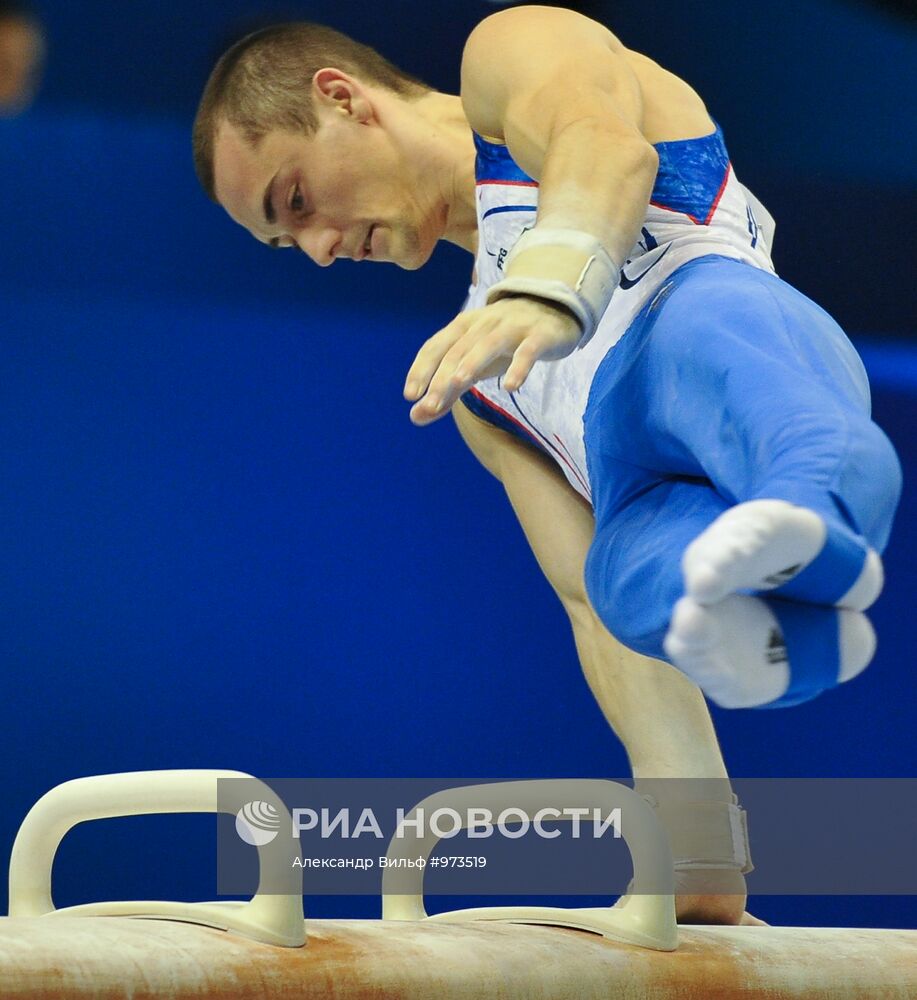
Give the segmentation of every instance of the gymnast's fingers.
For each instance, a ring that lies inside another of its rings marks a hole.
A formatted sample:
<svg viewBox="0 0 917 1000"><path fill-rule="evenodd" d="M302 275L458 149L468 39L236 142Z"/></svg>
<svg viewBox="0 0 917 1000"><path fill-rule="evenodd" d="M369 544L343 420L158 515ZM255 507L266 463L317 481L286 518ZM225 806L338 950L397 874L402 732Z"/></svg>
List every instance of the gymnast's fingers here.
<svg viewBox="0 0 917 1000"><path fill-rule="evenodd" d="M404 390L404 398L408 400L417 400L423 395L445 356L452 347L466 332L470 324L474 322L475 311L461 314L426 341L417 354L407 374Z"/></svg>
<svg viewBox="0 0 917 1000"><path fill-rule="evenodd" d="M467 388L485 375L468 360L481 342L492 341L495 318L482 310L468 330L447 352L429 383L426 394L411 410L411 419L415 424L422 425L444 416ZM497 346L494 353L499 353L501 347Z"/></svg>
<svg viewBox="0 0 917 1000"><path fill-rule="evenodd" d="M515 392L520 388L529 375L536 361L554 347L554 342L540 331L536 331L525 337L517 347L508 366L502 386L509 392Z"/></svg>

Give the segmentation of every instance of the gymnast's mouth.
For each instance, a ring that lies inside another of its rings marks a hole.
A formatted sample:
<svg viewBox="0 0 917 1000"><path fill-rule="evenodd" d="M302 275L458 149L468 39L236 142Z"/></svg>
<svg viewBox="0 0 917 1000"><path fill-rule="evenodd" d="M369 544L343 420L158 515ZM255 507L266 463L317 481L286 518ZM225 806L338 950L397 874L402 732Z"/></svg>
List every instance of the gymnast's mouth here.
<svg viewBox="0 0 917 1000"><path fill-rule="evenodd" d="M370 228L363 246L363 255L362 259L372 256L372 238L375 228L376 228L374 223Z"/></svg>

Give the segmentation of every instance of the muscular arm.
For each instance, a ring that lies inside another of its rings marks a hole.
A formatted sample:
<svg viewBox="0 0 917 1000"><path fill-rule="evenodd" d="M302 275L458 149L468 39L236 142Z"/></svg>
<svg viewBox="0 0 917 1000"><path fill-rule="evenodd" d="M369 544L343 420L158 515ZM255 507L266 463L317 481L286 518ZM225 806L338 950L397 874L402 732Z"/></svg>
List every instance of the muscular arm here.
<svg viewBox="0 0 917 1000"><path fill-rule="evenodd" d="M405 397L416 402L410 418L420 426L443 416L470 385L482 378L502 373L509 392L520 388L537 360L556 360L572 353L583 335L590 336L618 282L618 270L639 234L656 175L658 156L641 131L643 108L640 85L615 37L598 23L568 10L525 6L490 16L475 29L465 47L462 70L462 103L471 127L480 133L505 142L517 163L540 183L535 231L524 235L507 259L504 279L490 290L498 298L483 309L466 311L426 342L407 375Z"/></svg>
<svg viewBox="0 0 917 1000"><path fill-rule="evenodd" d="M464 49L461 83L462 102L472 129L505 142L517 163L540 182L538 226L576 229L597 237L613 259L620 264L636 240L652 190L658 163L656 152L642 134L643 104L639 83L615 37L602 25L570 10L542 7L519 7L489 16L473 31Z"/></svg>

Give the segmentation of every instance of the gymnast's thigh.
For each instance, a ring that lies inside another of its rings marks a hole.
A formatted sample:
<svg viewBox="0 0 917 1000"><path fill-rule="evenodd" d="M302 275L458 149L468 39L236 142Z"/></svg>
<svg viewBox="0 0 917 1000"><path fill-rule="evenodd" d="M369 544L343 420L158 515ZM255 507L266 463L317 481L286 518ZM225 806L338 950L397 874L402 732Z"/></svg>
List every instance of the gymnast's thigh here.
<svg viewBox="0 0 917 1000"><path fill-rule="evenodd" d="M695 458L718 492L736 503L759 498L782 499L814 509L828 521L850 529L878 549L884 549L900 490L900 465L886 436L870 419L869 387L861 362L840 327L825 311L777 276L736 261L712 257L676 272L676 291L661 306L648 339L642 384L648 388L648 435L675 453L680 448Z"/></svg>
<svg viewBox="0 0 917 1000"><path fill-rule="evenodd" d="M870 420L868 382L855 350L831 317L799 292L768 272L725 258L707 256L677 270L604 359L594 379L584 421L595 507L615 508L627 497L619 483L605 473L612 461L655 470L656 474L708 478L716 493L730 504L765 498L783 500L815 510L827 524L829 562L843 564L844 573L823 574L818 567L781 588L782 595L829 604L855 581L870 545L880 552L886 546L901 487L900 464L885 434Z"/></svg>

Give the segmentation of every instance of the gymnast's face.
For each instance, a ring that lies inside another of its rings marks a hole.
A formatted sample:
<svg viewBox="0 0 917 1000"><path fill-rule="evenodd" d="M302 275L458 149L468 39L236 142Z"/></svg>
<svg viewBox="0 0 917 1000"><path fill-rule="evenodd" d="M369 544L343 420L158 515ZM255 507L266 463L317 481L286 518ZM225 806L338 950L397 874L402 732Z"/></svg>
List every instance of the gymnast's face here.
<svg viewBox="0 0 917 1000"><path fill-rule="evenodd" d="M425 187L423 176L412 165L390 127L383 125L374 102L357 82L339 71L325 70L316 75L314 106L319 119L319 128L311 137L275 130L253 148L239 131L225 122L218 128L214 154L215 187L218 200L232 218L262 242L275 247L298 247L322 267L342 258L393 262L406 269L416 269L427 261L443 231L445 214Z"/></svg>

